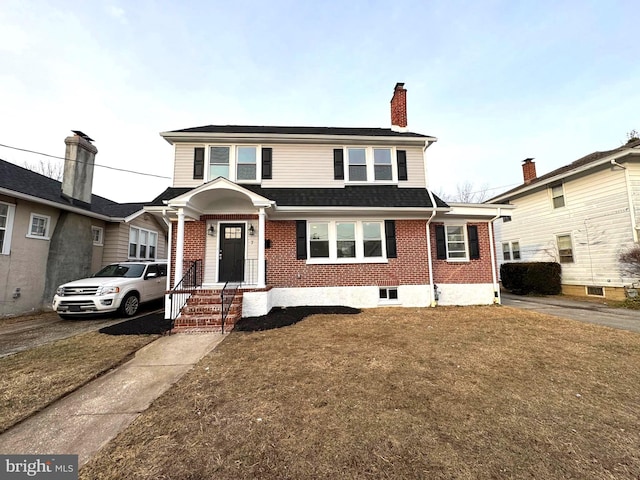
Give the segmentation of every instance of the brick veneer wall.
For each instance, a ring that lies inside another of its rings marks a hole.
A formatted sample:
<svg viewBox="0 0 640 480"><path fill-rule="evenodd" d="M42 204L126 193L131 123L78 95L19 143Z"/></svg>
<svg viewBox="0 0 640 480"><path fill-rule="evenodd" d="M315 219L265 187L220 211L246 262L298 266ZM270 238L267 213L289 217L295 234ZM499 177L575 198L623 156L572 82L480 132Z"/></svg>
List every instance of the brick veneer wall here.
<svg viewBox="0 0 640 480"><path fill-rule="evenodd" d="M387 263L367 264L307 264L305 260L296 260L296 221L270 221L266 223L266 239L271 241L271 247L265 250L267 262L267 285L280 288L293 287L350 286L366 286L375 285L386 286L409 285L423 285L429 283L427 249L425 233L426 220L396 220L396 241L398 258L390 258Z"/></svg>
<svg viewBox="0 0 640 480"><path fill-rule="evenodd" d="M437 259L437 249L435 229L435 225L443 225L440 223L431 223L430 230L432 249L433 273L435 283L454 284L491 283L492 279L490 243L488 223L483 223L468 223L468 225L477 225L479 242L480 258L476 260L471 260L464 262L457 262Z"/></svg>

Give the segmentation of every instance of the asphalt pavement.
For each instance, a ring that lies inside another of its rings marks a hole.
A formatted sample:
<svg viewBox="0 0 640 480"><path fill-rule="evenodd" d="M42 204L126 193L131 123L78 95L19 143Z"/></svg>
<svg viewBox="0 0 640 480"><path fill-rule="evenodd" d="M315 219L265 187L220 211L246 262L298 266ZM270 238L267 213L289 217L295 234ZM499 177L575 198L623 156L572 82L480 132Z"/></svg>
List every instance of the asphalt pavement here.
<svg viewBox="0 0 640 480"><path fill-rule="evenodd" d="M559 296L540 297L515 295L507 293L501 293L501 299L503 305L547 314L593 324L640 333L640 311L628 309L611 307L604 304L563 298Z"/></svg>

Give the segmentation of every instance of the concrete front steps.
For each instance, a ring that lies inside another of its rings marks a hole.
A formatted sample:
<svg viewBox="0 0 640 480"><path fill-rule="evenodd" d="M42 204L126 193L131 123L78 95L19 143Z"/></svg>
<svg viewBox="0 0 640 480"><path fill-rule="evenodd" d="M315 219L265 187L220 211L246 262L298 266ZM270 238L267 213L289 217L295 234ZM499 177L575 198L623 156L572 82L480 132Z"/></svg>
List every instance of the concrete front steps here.
<svg viewBox="0 0 640 480"><path fill-rule="evenodd" d="M216 290L199 290L192 294L178 317L175 321L172 333L222 332L222 305L221 294L222 290ZM224 332L230 332L234 327L236 322L242 318L242 308L243 294L239 289L236 293L224 323Z"/></svg>

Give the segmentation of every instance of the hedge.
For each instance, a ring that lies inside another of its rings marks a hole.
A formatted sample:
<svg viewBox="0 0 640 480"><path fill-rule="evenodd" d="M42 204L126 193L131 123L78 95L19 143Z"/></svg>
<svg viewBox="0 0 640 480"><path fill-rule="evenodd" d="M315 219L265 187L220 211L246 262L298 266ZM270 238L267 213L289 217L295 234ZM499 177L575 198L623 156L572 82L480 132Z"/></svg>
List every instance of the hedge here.
<svg viewBox="0 0 640 480"><path fill-rule="evenodd" d="M554 262L521 262L517 263L505 263L500 266L500 274L503 287L512 293L520 295L525 295L530 293L546 295L553 295L561 293L561 264Z"/></svg>

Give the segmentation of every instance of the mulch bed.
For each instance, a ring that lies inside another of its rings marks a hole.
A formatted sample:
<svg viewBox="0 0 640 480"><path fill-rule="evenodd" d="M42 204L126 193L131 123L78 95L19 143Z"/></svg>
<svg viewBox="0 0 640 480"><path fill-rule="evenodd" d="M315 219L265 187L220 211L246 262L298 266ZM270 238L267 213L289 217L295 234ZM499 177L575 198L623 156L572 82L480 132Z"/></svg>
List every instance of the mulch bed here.
<svg viewBox="0 0 640 480"><path fill-rule="evenodd" d="M299 307L291 307L285 308L275 307L267 315L243 318L235 324L234 331L251 332L268 330L292 325L311 315L320 314L356 314L361 313L361 309L341 306L301 306Z"/></svg>
<svg viewBox="0 0 640 480"><path fill-rule="evenodd" d="M163 334L170 329L170 320L164 319L164 312L156 312L100 329L99 332L110 335L132 335L155 334Z"/></svg>

